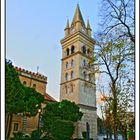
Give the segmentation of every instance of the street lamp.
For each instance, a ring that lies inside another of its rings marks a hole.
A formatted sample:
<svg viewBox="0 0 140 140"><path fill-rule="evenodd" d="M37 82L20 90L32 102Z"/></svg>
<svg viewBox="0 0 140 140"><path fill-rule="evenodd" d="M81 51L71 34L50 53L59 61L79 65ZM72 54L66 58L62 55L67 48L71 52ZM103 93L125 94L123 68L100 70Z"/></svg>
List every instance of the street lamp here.
<svg viewBox="0 0 140 140"><path fill-rule="evenodd" d="M40 130L41 118L41 113L42 109L38 109L38 139L40 139Z"/></svg>

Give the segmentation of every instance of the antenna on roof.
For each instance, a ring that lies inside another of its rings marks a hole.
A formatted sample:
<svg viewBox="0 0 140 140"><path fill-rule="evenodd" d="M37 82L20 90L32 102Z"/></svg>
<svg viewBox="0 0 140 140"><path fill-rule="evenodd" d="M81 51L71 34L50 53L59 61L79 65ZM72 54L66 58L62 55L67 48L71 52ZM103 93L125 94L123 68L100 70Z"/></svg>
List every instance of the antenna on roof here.
<svg viewBox="0 0 140 140"><path fill-rule="evenodd" d="M37 74L39 70L39 66L37 66Z"/></svg>

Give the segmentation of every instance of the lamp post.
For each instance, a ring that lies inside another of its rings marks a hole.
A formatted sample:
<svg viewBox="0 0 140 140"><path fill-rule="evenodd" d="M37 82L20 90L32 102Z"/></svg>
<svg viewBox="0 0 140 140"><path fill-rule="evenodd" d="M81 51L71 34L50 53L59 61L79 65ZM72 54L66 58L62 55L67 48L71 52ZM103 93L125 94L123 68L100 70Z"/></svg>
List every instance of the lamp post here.
<svg viewBox="0 0 140 140"><path fill-rule="evenodd" d="M40 130L41 118L41 111L43 110L39 109L38 112L38 140L40 139Z"/></svg>

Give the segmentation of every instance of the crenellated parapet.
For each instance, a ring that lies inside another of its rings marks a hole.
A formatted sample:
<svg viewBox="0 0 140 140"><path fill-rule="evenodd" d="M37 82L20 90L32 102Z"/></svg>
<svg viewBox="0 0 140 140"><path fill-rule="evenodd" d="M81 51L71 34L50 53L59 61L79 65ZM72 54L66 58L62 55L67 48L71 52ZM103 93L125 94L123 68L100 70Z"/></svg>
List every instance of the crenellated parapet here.
<svg viewBox="0 0 140 140"><path fill-rule="evenodd" d="M22 76L36 80L37 80L47 83L47 77L37 72L37 73L27 70L17 67L15 67L16 71Z"/></svg>

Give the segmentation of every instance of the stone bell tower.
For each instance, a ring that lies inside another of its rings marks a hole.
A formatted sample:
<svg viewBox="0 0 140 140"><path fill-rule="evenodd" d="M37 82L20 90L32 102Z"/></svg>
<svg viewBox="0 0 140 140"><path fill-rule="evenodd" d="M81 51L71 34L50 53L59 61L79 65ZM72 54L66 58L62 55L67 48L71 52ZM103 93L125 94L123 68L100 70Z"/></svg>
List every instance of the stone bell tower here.
<svg viewBox="0 0 140 140"><path fill-rule="evenodd" d="M74 137L78 138L82 138L82 132L86 132L86 123L90 124L89 125L90 131L90 138L94 138L94 140L97 139L97 125L96 104L96 92L95 79L95 75L90 73L87 69L84 68L90 61L93 54L95 41L94 40L91 36L91 31L92 31L90 27L89 21L87 21L87 25L85 25L79 6L80 5L77 5L74 17L70 26L68 20L66 25L65 32L65 37L61 40L62 50L61 72L60 96L60 100L66 99L76 103L80 108L84 115L83 116L81 120L77 123L75 132Z"/></svg>

